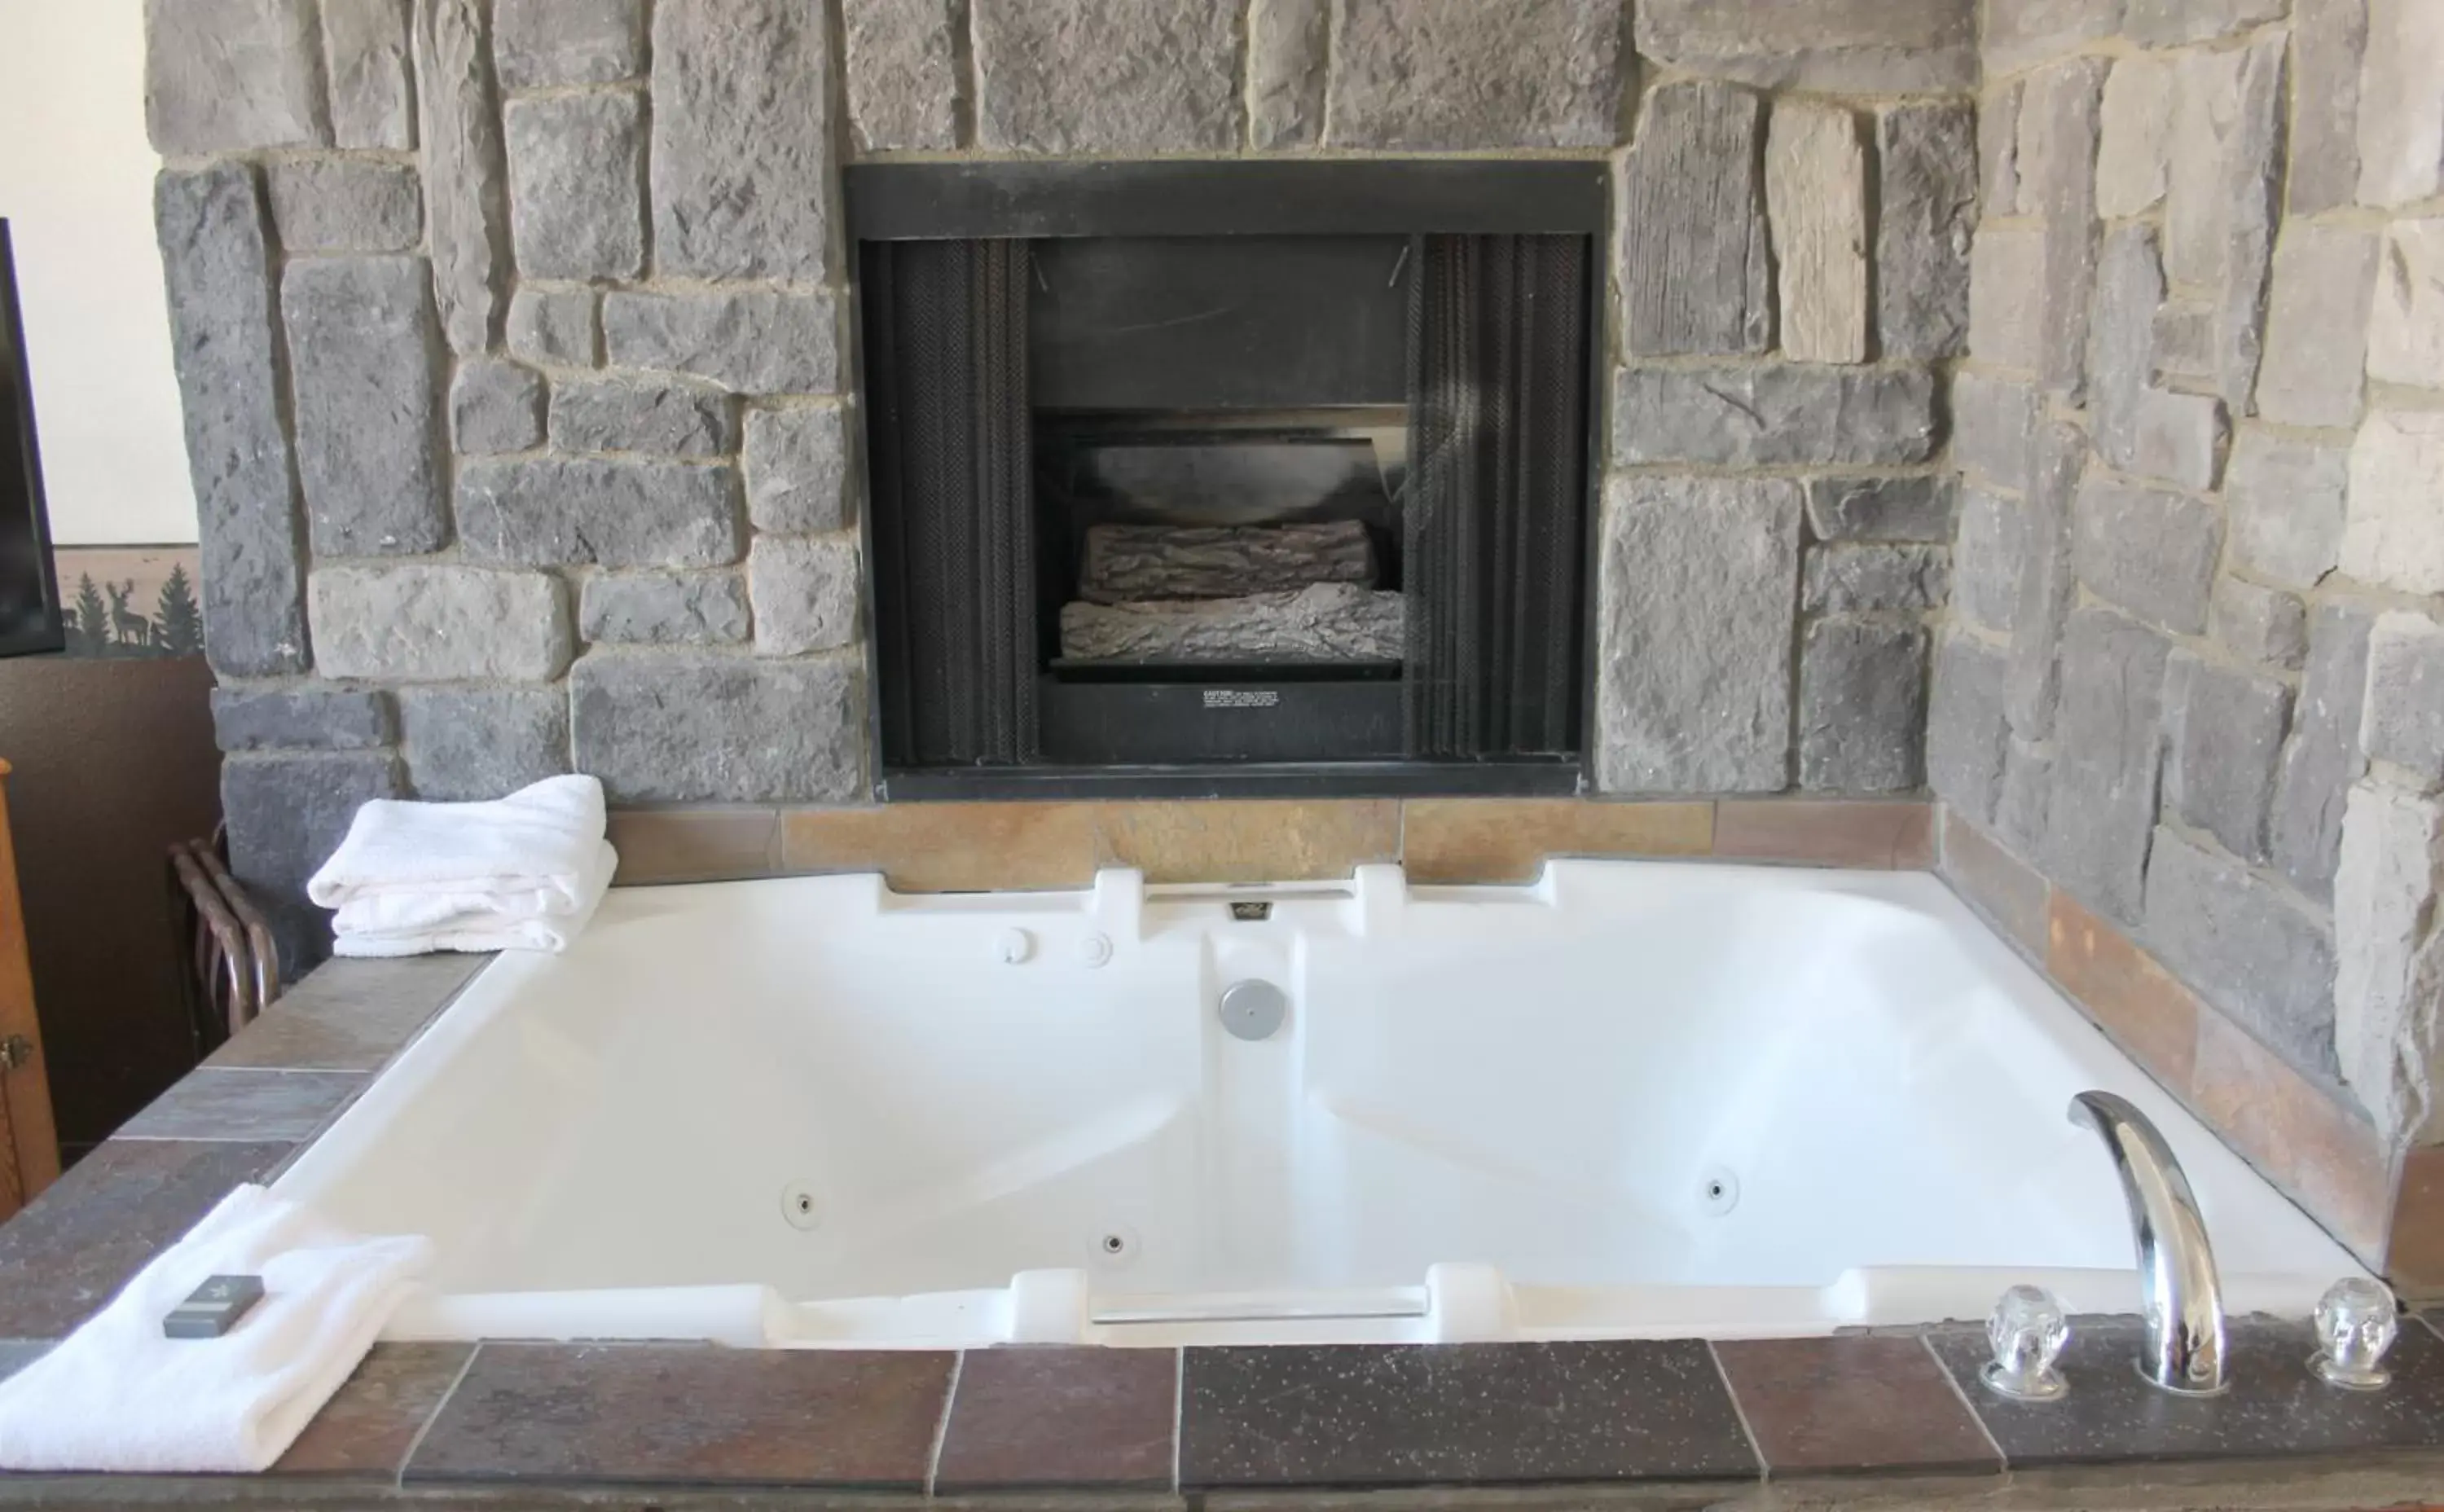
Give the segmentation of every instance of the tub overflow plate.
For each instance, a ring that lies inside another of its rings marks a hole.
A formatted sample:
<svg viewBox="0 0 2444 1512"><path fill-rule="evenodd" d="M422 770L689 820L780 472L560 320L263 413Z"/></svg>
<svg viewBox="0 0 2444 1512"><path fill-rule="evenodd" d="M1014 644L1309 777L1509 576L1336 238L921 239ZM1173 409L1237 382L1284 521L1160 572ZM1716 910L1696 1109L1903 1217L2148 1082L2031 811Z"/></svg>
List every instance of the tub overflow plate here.
<svg viewBox="0 0 2444 1512"><path fill-rule="evenodd" d="M1234 1038L1250 1042L1264 1041L1278 1032L1286 1020L1288 1007L1287 995L1276 985L1257 979L1246 979L1230 984L1220 994L1217 1010L1222 1026Z"/></svg>

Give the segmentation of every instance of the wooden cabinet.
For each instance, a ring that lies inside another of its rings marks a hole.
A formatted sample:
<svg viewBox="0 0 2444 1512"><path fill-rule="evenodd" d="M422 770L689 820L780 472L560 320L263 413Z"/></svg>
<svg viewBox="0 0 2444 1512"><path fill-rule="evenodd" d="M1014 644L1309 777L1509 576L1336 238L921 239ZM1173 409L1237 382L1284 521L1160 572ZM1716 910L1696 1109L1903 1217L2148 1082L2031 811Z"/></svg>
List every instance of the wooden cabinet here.
<svg viewBox="0 0 2444 1512"><path fill-rule="evenodd" d="M59 1174L59 1157L39 1027L36 1020L26 929L9 829L7 792L8 762L0 759L0 1219L6 1219L46 1187Z"/></svg>

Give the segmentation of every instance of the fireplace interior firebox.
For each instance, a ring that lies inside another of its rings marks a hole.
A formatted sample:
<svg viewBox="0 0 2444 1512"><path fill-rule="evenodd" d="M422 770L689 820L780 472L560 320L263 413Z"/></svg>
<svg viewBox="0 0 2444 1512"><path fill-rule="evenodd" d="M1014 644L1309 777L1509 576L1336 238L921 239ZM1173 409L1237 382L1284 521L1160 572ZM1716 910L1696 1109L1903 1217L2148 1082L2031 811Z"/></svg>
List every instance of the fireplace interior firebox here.
<svg viewBox="0 0 2444 1512"><path fill-rule="evenodd" d="M1576 785L1583 705L1591 367L1604 183L1594 164L879 165L852 172L873 540L877 728L887 796L978 796L1083 785L1171 791L1566 790Z"/></svg>

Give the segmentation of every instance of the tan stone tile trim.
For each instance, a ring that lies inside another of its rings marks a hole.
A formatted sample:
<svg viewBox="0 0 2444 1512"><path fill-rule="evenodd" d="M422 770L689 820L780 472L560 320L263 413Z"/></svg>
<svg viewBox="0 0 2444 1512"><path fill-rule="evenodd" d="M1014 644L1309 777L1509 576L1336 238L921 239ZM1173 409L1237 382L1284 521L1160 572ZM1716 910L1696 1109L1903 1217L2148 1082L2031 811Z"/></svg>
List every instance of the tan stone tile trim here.
<svg viewBox="0 0 2444 1512"><path fill-rule="evenodd" d="M2205 1001L2111 923L2086 909L1993 839L1947 810L1939 821L1944 842L1939 871L1955 890L2006 933L2028 943L2024 932L2040 916L2045 927L2032 956L2059 988L2133 1060L2262 1174L2371 1265L2384 1263L2388 1230L2396 1222L2394 1160L2373 1125L2340 1094L2306 1078Z"/></svg>
<svg viewBox="0 0 2444 1512"><path fill-rule="evenodd" d="M1385 800L910 803L826 808L713 806L615 810L610 824L623 886L790 875L879 872L899 892L1078 889L1102 866L1137 866L1153 882L1301 881L1346 877L1358 864L1404 862L1413 880L1438 883L1532 882L1547 857L1701 858L1888 869L1930 869L1935 862L1933 806L1917 801L1814 799L1714 801L1438 799Z"/></svg>

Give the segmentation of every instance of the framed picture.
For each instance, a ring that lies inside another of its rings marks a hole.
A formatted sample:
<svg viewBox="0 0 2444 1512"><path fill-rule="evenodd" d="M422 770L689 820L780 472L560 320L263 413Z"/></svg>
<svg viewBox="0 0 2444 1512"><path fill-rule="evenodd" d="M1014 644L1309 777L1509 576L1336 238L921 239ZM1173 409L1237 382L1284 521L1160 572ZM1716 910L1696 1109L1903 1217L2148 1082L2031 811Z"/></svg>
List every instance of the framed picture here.
<svg viewBox="0 0 2444 1512"><path fill-rule="evenodd" d="M8 221L0 218L0 656L60 651L65 640L50 544L43 476L37 446L32 396Z"/></svg>

